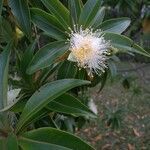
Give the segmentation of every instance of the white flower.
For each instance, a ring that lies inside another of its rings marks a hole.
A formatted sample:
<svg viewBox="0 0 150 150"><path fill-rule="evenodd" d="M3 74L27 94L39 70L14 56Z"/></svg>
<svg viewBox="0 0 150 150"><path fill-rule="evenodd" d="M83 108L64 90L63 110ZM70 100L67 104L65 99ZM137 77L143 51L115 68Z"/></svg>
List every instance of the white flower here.
<svg viewBox="0 0 150 150"><path fill-rule="evenodd" d="M88 105L91 111L92 111L96 114L98 114L97 107L93 100L94 99L90 99L90 102L89 100Z"/></svg>
<svg viewBox="0 0 150 150"><path fill-rule="evenodd" d="M13 104L16 99L18 95L21 90L22 89L12 89L14 90L9 90L7 94L8 98L7 96L7 105L9 105Z"/></svg>
<svg viewBox="0 0 150 150"><path fill-rule="evenodd" d="M83 30L81 26L79 30L75 29L75 31L71 31L69 42L70 42L70 46L69 50L71 51L70 55L68 56L68 60L73 61L78 63L78 66L82 68L86 68L90 76L91 74L92 76L93 72L94 72L99 75L102 71L103 73L106 67L107 68L106 62L107 58L108 50L110 46L109 42L105 40L101 31L101 30L92 31L94 30L92 28Z"/></svg>

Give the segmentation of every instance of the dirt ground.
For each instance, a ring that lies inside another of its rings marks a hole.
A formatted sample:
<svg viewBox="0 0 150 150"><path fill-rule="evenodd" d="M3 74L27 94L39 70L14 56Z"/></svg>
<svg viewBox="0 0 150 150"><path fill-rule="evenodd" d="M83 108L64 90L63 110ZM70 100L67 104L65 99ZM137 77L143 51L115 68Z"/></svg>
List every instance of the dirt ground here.
<svg viewBox="0 0 150 150"><path fill-rule="evenodd" d="M100 93L97 93L99 86L91 89L90 88L91 96L93 99L97 106L98 112L98 118L88 123L79 131L79 135L90 143L98 150L150 150L150 64L135 64L124 63L118 66L118 71L119 75L112 79L110 79L104 88ZM116 126L112 124L116 121L119 122ZM111 120L113 117L113 121Z"/></svg>

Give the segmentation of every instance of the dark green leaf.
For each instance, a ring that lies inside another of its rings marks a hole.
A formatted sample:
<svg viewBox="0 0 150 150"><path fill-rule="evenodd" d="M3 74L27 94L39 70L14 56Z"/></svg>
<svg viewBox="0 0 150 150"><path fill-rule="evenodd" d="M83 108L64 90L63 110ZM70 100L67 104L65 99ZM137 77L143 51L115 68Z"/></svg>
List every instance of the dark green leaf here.
<svg viewBox="0 0 150 150"><path fill-rule="evenodd" d="M26 101L15 101L15 102L10 105L9 105L2 109L0 109L0 112L4 112L10 110L8 111L18 112L22 112L23 109L26 103Z"/></svg>
<svg viewBox="0 0 150 150"><path fill-rule="evenodd" d="M68 30L69 24L69 12L65 6L58 0L53 1L55 0L41 0L47 9L49 9L49 10L61 23L63 27L67 30Z"/></svg>
<svg viewBox="0 0 150 150"><path fill-rule="evenodd" d="M60 66L60 63L56 64L55 64L44 69L43 69L41 74L39 78L38 79L40 84L43 85L46 83L47 83L48 80L50 76L53 76L56 71L57 71Z"/></svg>
<svg viewBox="0 0 150 150"><path fill-rule="evenodd" d="M11 43L9 43L4 50L0 55L0 109L4 108L7 104L7 98L8 82L8 73L9 57L10 53Z"/></svg>
<svg viewBox="0 0 150 150"><path fill-rule="evenodd" d="M57 79L58 77L58 79L71 78L75 78L77 71L78 68L77 67L74 62L66 61L64 61L60 67L58 71Z"/></svg>
<svg viewBox="0 0 150 150"><path fill-rule="evenodd" d="M105 37L106 40L110 40L111 45L116 48L119 48L117 49L121 52L127 52L125 53L131 52L140 54L145 56L150 57L150 54L142 48L136 44L134 43L135 42L125 36L113 33L105 33L104 37Z"/></svg>
<svg viewBox="0 0 150 150"><path fill-rule="evenodd" d="M95 16L94 18L93 16L93 19L91 23L89 25L93 27L93 28L97 28L102 22L104 18L105 14L105 7L101 7Z"/></svg>
<svg viewBox="0 0 150 150"><path fill-rule="evenodd" d="M5 42L9 43L11 40L15 38L14 33L10 24L6 19L2 18L1 20L0 29L1 35L0 35L2 38L1 37L1 42Z"/></svg>
<svg viewBox="0 0 150 150"><path fill-rule="evenodd" d="M126 30L126 29L130 24L131 20L129 18L123 17L125 18L121 18L111 19L103 22L98 28L104 31L105 32L109 32L121 34L122 32Z"/></svg>
<svg viewBox="0 0 150 150"><path fill-rule="evenodd" d="M41 8L39 9L44 9L44 6L43 4L40 0L36 1L38 0L34 1L36 0L30 0L29 3L33 6L31 7Z"/></svg>
<svg viewBox="0 0 150 150"><path fill-rule="evenodd" d="M61 95L67 91L75 87L86 84L89 84L90 82L82 80L72 79L63 79L65 80L60 80L54 81L50 83L46 84L39 89L39 90L34 93L28 101L21 115L19 122L18 122L16 131L18 132L32 117L45 107L48 103Z"/></svg>
<svg viewBox="0 0 150 150"><path fill-rule="evenodd" d="M92 111L88 109L88 107L81 103L78 99L73 96L69 94L65 94L52 101L46 106L46 108L51 110L57 112L68 114L72 114L76 116L82 116L91 117L95 117L97 116L92 113L94 112L90 112Z"/></svg>
<svg viewBox="0 0 150 150"><path fill-rule="evenodd" d="M94 150L94 148L93 148L89 145L77 137L69 133L59 130L52 128L39 128L39 129L28 132L23 135L23 137L28 138L35 141L43 142L57 145L61 146L74 150Z"/></svg>
<svg viewBox="0 0 150 150"><path fill-rule="evenodd" d="M6 144L7 150L19 150L17 138L12 132L7 138L7 146Z"/></svg>
<svg viewBox="0 0 150 150"><path fill-rule="evenodd" d="M56 41L58 42L53 42L47 45L42 48L36 53L28 67L27 72L29 74L31 74L40 69L46 68L47 67L54 63L55 60L63 54L64 54L65 51L68 50L69 46L63 41Z"/></svg>
<svg viewBox="0 0 150 150"><path fill-rule="evenodd" d="M49 36L55 39L60 40L65 39L66 37L65 33L62 31L64 30L59 20L58 20L52 15L51 15L44 11L40 9L36 8L32 8L31 11L31 18L34 23L41 29L46 32Z"/></svg>
<svg viewBox="0 0 150 150"><path fill-rule="evenodd" d="M98 93L103 89L106 83L108 74L106 70L104 74L103 72L103 75L101 77L101 82L99 83L101 83Z"/></svg>
<svg viewBox="0 0 150 150"><path fill-rule="evenodd" d="M26 72L28 66L33 57L34 53L34 52L36 45L38 39L35 39L29 46L24 53L21 60L20 61L19 66L19 70L23 79L29 84L29 81L32 82L32 76L27 75Z"/></svg>
<svg viewBox="0 0 150 150"><path fill-rule="evenodd" d="M112 77L115 77L117 74L117 69L115 63L111 60L108 61L108 66Z"/></svg>
<svg viewBox="0 0 150 150"><path fill-rule="evenodd" d="M91 0L88 0L84 6L81 12L79 20L79 24L82 25L84 26L82 27L88 27L89 25L90 24L97 13L99 9L101 4L101 0L93 0L95 1Z"/></svg>
<svg viewBox="0 0 150 150"><path fill-rule="evenodd" d="M30 16L28 4L27 0L9 0L9 6L10 6L13 13L15 17L16 17L19 24L24 33L29 37L31 36L31 25Z"/></svg>
<svg viewBox="0 0 150 150"><path fill-rule="evenodd" d="M78 20L81 12L82 6L83 5L81 0L69 0L68 2L70 10L70 18L72 21L73 25L78 23Z"/></svg>
<svg viewBox="0 0 150 150"><path fill-rule="evenodd" d="M0 150L5 150L6 148L6 138L4 138L0 137Z"/></svg>
<svg viewBox="0 0 150 150"><path fill-rule="evenodd" d="M130 87L130 83L127 78L123 80L122 83L122 84L125 89L129 89Z"/></svg>
<svg viewBox="0 0 150 150"><path fill-rule="evenodd" d="M32 140L27 138L23 138L23 137L19 139L19 144L23 150L72 150L55 144L50 144L50 141L49 143L38 141Z"/></svg>

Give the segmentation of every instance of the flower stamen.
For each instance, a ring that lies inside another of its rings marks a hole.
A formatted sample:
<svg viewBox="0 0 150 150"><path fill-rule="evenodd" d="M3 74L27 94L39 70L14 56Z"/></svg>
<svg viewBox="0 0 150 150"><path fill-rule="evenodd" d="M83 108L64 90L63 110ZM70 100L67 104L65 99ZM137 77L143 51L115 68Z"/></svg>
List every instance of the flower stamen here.
<svg viewBox="0 0 150 150"><path fill-rule="evenodd" d="M94 71L96 74L100 74L100 72L104 72L107 67L106 62L107 58L108 50L110 46L109 42L105 40L101 31L101 30L92 31L94 30L91 27L90 29L88 28L84 30L83 30L81 25L80 28L78 26L74 26L74 31L71 31L69 42L70 42L70 47L69 49L71 52L68 58L68 60L77 62L79 67L84 68L85 68L88 70L88 74L91 75L92 75Z"/></svg>

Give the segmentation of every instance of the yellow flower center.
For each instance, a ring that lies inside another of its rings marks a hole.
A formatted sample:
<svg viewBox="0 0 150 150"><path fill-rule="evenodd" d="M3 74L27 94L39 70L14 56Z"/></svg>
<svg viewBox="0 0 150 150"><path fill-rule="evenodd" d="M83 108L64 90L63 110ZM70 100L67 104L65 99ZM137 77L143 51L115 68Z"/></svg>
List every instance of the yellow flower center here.
<svg viewBox="0 0 150 150"><path fill-rule="evenodd" d="M72 51L75 57L80 64L80 65L85 67L85 62L87 62L87 61L91 56L92 52L92 48L91 48L90 44L85 44L79 48L73 48Z"/></svg>

